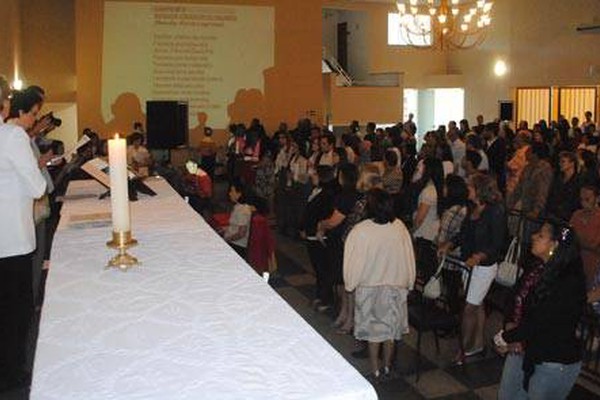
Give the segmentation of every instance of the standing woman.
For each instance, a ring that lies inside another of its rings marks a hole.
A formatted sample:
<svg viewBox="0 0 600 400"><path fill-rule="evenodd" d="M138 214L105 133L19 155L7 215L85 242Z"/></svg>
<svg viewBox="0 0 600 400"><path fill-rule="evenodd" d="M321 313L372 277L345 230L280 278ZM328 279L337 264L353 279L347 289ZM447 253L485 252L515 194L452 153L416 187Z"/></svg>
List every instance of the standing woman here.
<svg viewBox="0 0 600 400"><path fill-rule="evenodd" d="M493 340L501 353L511 352L506 359L498 397L500 400L527 399L539 400L566 399L576 380L581 368L581 344L577 336L577 328L584 309L586 295L585 290L585 281L578 242L572 229L558 223L545 223L532 239L532 253L543 262L539 269L539 277L529 281L532 288L521 301L518 323L506 331L500 331Z"/></svg>
<svg viewBox="0 0 600 400"><path fill-rule="evenodd" d="M375 382L390 376L395 340L400 340L408 331L407 293L414 286L415 276L415 261L409 233L403 223L395 217L392 197L382 189L373 189L368 193L367 201L368 219L356 225L348 235L344 250L344 278L346 291L350 292L355 291L355 320L354 335L357 340L367 341L372 374L370 376ZM380 364L379 354L383 346L383 365Z"/></svg>
<svg viewBox="0 0 600 400"><path fill-rule="evenodd" d="M45 193L46 183L32 150L29 137L26 133L34 124L41 105L41 98L31 91L14 93L10 106L7 123L0 125L0 225L7 227L0 235L0 392L25 385L28 379L26 371L26 341L33 315L33 297L32 255L36 247L36 241L33 216L33 201Z"/></svg>
<svg viewBox="0 0 600 400"><path fill-rule="evenodd" d="M418 196L414 210L413 219L413 236L415 243L419 275L426 282L436 270L437 262L435 243L440 229L441 201L443 196L444 174L442 163L440 160L432 157L428 157L423 160L423 173L421 179L415 183L414 190L414 196Z"/></svg>
<svg viewBox="0 0 600 400"><path fill-rule="evenodd" d="M347 320L351 319L351 313L348 309L350 294L344 291L343 274L343 258L344 254L343 233L348 222L347 218L353 210L357 201L359 200L359 194L357 190L358 172L357 165L346 163L339 166L338 176L338 180L341 187L340 191L336 197L333 212L327 219L320 222L319 232L325 232L328 238L327 243L327 255L330 271L334 285L339 299L340 309L339 315L334 324L336 326L345 326L350 329L339 333L349 333L351 328L346 325Z"/></svg>
<svg viewBox="0 0 600 400"><path fill-rule="evenodd" d="M502 197L497 187L495 179L486 175L473 175L468 183L468 197L472 205L462 226L460 235L439 248L439 253L446 254L453 248L460 246L462 257L468 267L472 269L470 283L466 299L467 303L463 313L462 330L462 345L455 361L459 365L463 364L466 357L478 355L484 353L484 338L485 314L483 302L496 276L499 262L503 256L503 251L507 233L507 223L505 210L502 204Z"/></svg>

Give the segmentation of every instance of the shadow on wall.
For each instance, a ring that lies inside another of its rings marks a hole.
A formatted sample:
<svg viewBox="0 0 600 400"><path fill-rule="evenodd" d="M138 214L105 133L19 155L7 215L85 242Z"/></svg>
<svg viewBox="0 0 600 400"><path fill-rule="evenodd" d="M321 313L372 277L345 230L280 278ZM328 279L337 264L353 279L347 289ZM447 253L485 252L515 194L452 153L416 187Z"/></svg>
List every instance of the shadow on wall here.
<svg viewBox="0 0 600 400"><path fill-rule="evenodd" d="M126 92L119 95L111 106L111 110L113 118L107 122L105 122L103 126L99 128L101 137L110 137L117 133L118 133L122 136L127 135L133 130L133 123L140 120L145 126L146 117L142 110L141 104L140 100L136 94L130 92Z"/></svg>
<svg viewBox="0 0 600 400"><path fill-rule="evenodd" d="M254 117L264 120L266 109L266 104L265 97L259 89L242 89L238 91L233 102L229 104L227 110L230 123L243 123L248 125Z"/></svg>
<svg viewBox="0 0 600 400"><path fill-rule="evenodd" d="M188 141L190 146L194 147L198 146L204 136L204 130L207 125L208 117L207 113L203 112L198 112L197 117L198 125L197 125L189 130L189 137Z"/></svg>

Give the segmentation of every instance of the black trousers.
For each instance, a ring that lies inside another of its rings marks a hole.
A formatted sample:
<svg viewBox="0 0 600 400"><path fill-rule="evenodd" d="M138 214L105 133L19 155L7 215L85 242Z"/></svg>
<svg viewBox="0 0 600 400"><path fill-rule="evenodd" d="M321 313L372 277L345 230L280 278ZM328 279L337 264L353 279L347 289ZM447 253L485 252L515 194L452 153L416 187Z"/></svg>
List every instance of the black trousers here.
<svg viewBox="0 0 600 400"><path fill-rule="evenodd" d="M26 353L30 327L33 317L32 254L11 257L0 258L0 391L22 386L27 378L26 368Z"/></svg>
<svg viewBox="0 0 600 400"><path fill-rule="evenodd" d="M329 266L327 260L327 249L320 241L306 241L306 245L310 260L316 275L316 299L320 300L325 305L333 305L333 282L331 278L331 274L328 270Z"/></svg>
<svg viewBox="0 0 600 400"><path fill-rule="evenodd" d="M437 251L433 242L422 238L415 238L415 255L417 266L417 275L423 282L427 282L435 273L438 266Z"/></svg>

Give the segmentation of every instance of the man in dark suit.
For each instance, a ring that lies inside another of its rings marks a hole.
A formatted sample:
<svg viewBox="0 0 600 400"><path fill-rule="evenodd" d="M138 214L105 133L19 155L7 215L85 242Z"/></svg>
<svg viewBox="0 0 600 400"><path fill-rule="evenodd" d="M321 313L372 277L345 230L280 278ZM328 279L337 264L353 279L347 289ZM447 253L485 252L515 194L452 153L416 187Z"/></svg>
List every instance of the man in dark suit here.
<svg viewBox="0 0 600 400"><path fill-rule="evenodd" d="M486 142L485 146L485 150L489 163L489 171L491 175L496 177L499 189L505 194L506 181L507 144L504 138L498 136L499 126L497 123L488 123L483 130L483 136Z"/></svg>

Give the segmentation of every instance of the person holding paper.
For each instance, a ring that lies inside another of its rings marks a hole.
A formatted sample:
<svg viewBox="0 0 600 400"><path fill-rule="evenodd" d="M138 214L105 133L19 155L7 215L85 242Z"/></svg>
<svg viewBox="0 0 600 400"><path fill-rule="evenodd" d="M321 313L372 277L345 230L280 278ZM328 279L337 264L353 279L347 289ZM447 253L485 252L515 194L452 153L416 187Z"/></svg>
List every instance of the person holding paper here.
<svg viewBox="0 0 600 400"><path fill-rule="evenodd" d="M26 340L33 314L32 257L36 244L33 209L34 199L41 197L46 189L46 182L35 157L26 131L34 125L41 105L41 98L32 92L17 92L12 99L7 123L0 126L0 225L11 228L0 231L0 392L27 385L29 379L26 369Z"/></svg>

